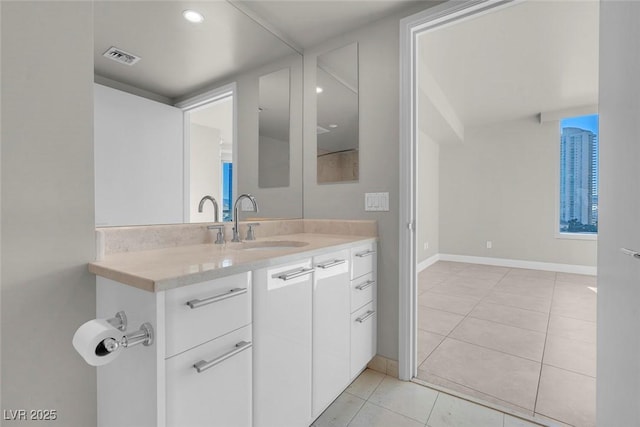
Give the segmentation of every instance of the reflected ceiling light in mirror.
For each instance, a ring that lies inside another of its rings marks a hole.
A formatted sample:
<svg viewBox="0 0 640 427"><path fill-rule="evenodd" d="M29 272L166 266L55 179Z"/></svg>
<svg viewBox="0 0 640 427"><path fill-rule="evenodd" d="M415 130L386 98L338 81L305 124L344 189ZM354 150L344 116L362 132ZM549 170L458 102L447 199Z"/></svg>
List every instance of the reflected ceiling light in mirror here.
<svg viewBox="0 0 640 427"><path fill-rule="evenodd" d="M316 93L319 94L323 92L323 88L318 86L316 88Z"/></svg>
<svg viewBox="0 0 640 427"><path fill-rule="evenodd" d="M339 126L336 124L329 124L329 127L332 128L336 128Z"/></svg>
<svg viewBox="0 0 640 427"><path fill-rule="evenodd" d="M194 23L200 23L204 21L204 16L198 12L197 12L193 10L184 10L182 13L183 17L188 21Z"/></svg>

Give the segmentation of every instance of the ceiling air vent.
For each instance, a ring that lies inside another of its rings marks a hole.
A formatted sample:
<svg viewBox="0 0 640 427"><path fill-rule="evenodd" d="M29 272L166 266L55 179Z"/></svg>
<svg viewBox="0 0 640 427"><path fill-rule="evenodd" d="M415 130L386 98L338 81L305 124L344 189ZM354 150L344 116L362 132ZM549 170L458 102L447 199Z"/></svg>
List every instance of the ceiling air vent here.
<svg viewBox="0 0 640 427"><path fill-rule="evenodd" d="M123 64L131 66L138 62L141 58L137 56L115 47L111 47L102 55L105 57L113 60Z"/></svg>

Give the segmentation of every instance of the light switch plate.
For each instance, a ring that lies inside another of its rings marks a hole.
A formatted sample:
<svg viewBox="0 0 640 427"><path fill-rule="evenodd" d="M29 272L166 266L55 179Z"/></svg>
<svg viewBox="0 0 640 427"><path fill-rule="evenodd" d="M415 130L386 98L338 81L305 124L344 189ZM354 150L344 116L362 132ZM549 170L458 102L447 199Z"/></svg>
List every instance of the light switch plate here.
<svg viewBox="0 0 640 427"><path fill-rule="evenodd" d="M389 192L383 192L381 193L365 193L365 211L389 211Z"/></svg>

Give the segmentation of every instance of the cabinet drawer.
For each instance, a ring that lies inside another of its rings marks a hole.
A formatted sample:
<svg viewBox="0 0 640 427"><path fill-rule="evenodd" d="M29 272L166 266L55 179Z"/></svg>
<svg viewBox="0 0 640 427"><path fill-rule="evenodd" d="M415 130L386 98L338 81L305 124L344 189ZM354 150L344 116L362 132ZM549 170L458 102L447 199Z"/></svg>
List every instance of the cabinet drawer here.
<svg viewBox="0 0 640 427"><path fill-rule="evenodd" d="M376 247L375 243L368 243L370 244L360 245L351 249L352 268L351 273L351 280L355 279L373 271L374 262L376 258Z"/></svg>
<svg viewBox="0 0 640 427"><path fill-rule="evenodd" d="M250 273L240 274L167 291L165 300L166 314L166 355L169 357L251 323L251 290Z"/></svg>
<svg viewBox="0 0 640 427"><path fill-rule="evenodd" d="M316 280L343 274L348 274L350 261L350 251L347 249L317 256L313 258L313 264L315 268L315 272L314 273Z"/></svg>
<svg viewBox="0 0 640 427"><path fill-rule="evenodd" d="M251 327L247 326L166 360L166 411L167 427L205 427L252 427L252 347ZM210 367L202 366L203 362L212 362ZM200 372L193 366L197 364L202 367Z"/></svg>
<svg viewBox="0 0 640 427"><path fill-rule="evenodd" d="M373 276L373 272L351 281L351 312L353 312L366 304L372 302L376 287L376 283Z"/></svg>
<svg viewBox="0 0 640 427"><path fill-rule="evenodd" d="M376 347L376 321L377 317L373 303L368 304L351 315L351 357L350 370L352 379L360 372L375 355Z"/></svg>

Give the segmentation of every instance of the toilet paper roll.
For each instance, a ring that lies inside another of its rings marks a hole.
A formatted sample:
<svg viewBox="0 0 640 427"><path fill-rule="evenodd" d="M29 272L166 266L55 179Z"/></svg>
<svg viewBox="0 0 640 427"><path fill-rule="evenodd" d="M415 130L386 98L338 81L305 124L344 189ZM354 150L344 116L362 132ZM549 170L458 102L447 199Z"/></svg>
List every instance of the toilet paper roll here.
<svg viewBox="0 0 640 427"><path fill-rule="evenodd" d="M111 338L120 343L124 333L114 327L105 319L95 319L87 322L80 326L73 336L72 342L75 349L85 360L89 365L96 366L101 366L111 362L121 353L120 348L112 352L108 352L105 347L104 341Z"/></svg>

